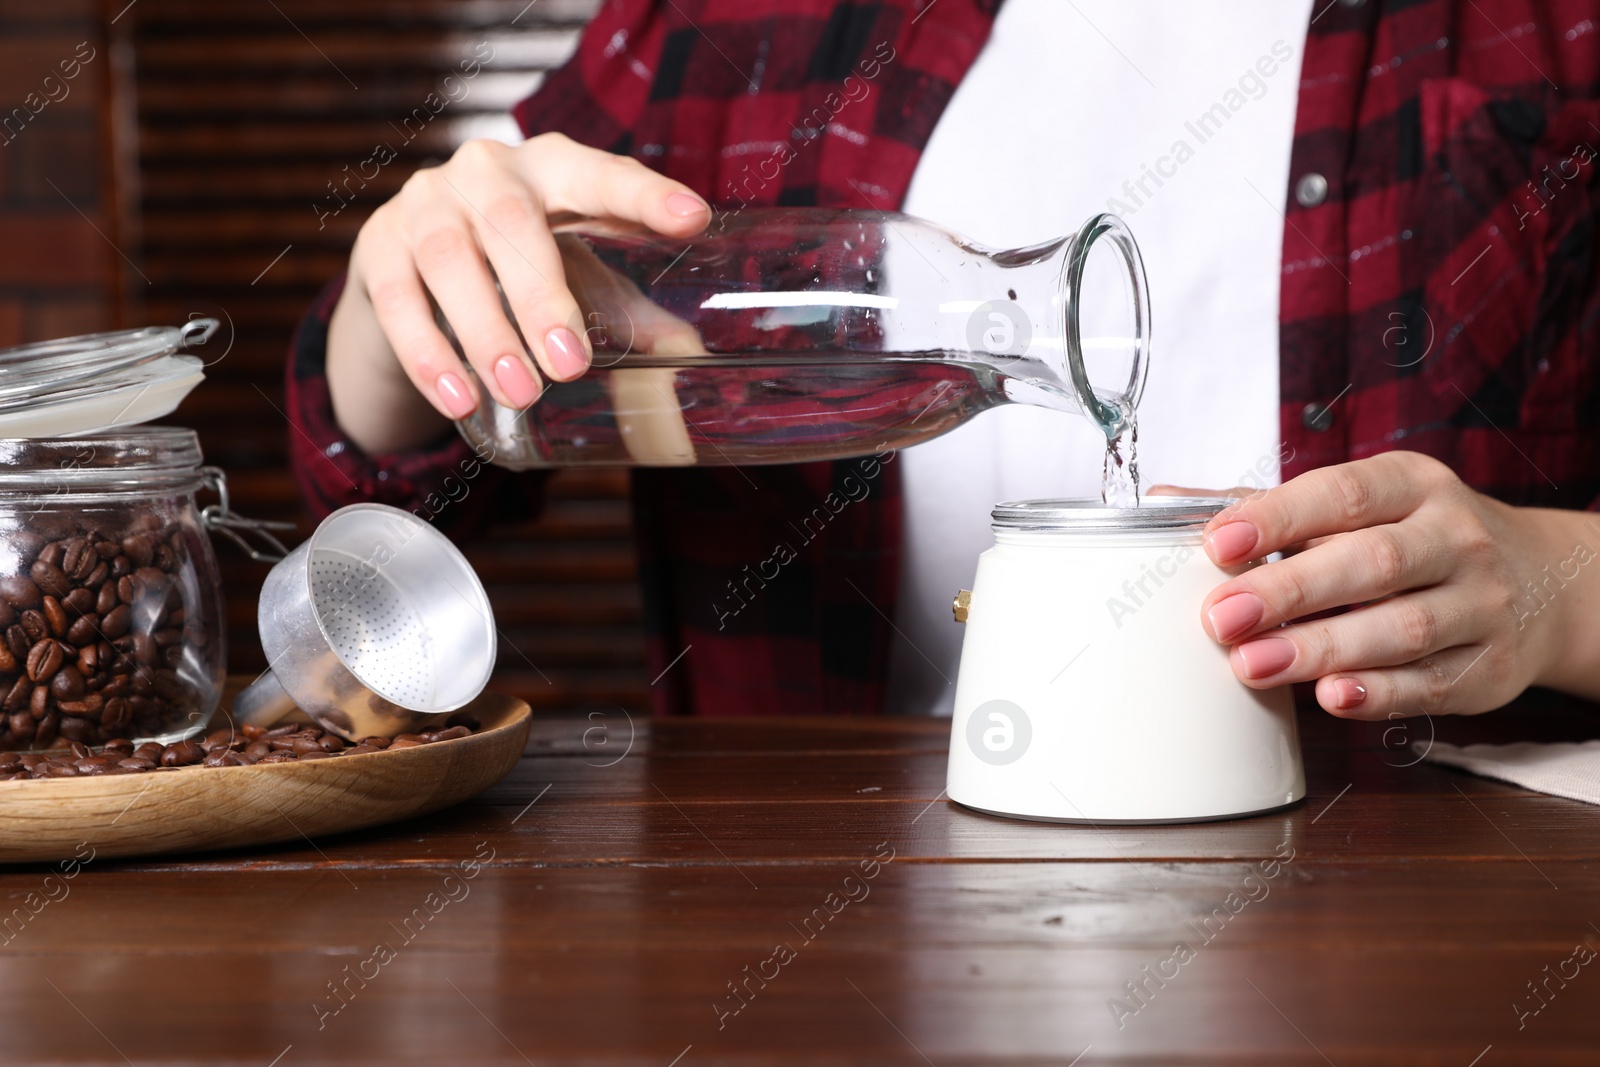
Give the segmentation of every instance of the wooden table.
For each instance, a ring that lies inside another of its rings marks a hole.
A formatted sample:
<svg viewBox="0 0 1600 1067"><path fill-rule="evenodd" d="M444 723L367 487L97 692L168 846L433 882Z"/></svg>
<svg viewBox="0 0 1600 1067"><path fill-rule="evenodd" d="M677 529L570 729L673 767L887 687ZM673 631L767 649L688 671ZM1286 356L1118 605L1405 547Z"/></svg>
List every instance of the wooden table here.
<svg viewBox="0 0 1600 1067"><path fill-rule="evenodd" d="M1600 1062L1600 965L1566 963L1580 942L1600 946L1600 810L1409 761L1399 737L1314 714L1303 717L1310 797L1287 813L1212 825L1094 829L1010 822L965 811L943 799L947 723L920 721L630 721L616 712L540 720L518 771L476 802L382 831L260 851L162 861L93 863L0 950L0 1062L313 1064L322 1062L742 1064L778 1062L1103 1064L1592 1064ZM9 908L44 882L44 867L0 874ZM1534 1015L1529 986L1562 969L1578 972ZM1547 723L1547 733L1600 733L1582 719ZM1440 724L1472 732L1507 718ZM1259 862L1292 855L1264 877Z"/></svg>

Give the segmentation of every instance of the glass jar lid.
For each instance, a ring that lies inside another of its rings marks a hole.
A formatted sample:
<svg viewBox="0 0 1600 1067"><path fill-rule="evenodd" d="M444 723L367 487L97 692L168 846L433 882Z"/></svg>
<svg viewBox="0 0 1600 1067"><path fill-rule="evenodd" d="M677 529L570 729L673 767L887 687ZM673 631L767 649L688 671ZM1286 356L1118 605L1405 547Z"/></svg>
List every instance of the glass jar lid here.
<svg viewBox="0 0 1600 1067"><path fill-rule="evenodd" d="M1100 499L1087 498L1016 501L997 504L991 513L995 531L1110 533L1181 529L1202 526L1227 507L1237 502L1235 498L1157 497L1143 499L1138 508L1107 508Z"/></svg>
<svg viewBox="0 0 1600 1067"><path fill-rule="evenodd" d="M95 433L153 419L169 413L203 377L203 363L194 356L177 354L179 349L203 344L217 331L217 319L195 319L180 327L157 327L92 334L0 349L0 438L61 437Z"/></svg>

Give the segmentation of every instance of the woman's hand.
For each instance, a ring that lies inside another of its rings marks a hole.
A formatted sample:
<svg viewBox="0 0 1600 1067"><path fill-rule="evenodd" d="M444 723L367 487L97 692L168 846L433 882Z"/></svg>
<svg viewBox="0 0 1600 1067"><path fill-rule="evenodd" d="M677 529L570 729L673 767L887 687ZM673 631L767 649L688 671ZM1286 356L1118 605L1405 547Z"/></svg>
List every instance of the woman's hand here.
<svg viewBox="0 0 1600 1067"><path fill-rule="evenodd" d="M564 382L587 371L591 355L578 305L568 287L548 216L564 213L630 220L668 235L689 236L708 224L711 209L684 185L653 172L635 160L582 146L559 134L545 134L513 147L490 141L468 141L442 166L417 171L395 197L377 209L360 230L351 258L347 284L330 324L327 363L332 406L342 429L365 451L379 453L420 446L438 435L449 420L469 415L483 399L452 347L435 324L427 294L431 293L455 331L480 382L504 407L525 408L540 395L540 376ZM516 326L505 317L488 268L493 267L514 314ZM528 342L538 366L529 360L516 327Z"/></svg>
<svg viewBox="0 0 1600 1067"><path fill-rule="evenodd" d="M1317 470L1241 501L1213 519L1206 531L1206 551L1216 564L1231 567L1281 551L1287 558L1247 570L1214 589L1202 605L1202 625L1213 638L1230 646L1234 674L1254 689L1315 680L1318 703L1332 714L1365 720L1426 713L1477 713L1500 707L1535 683L1594 698L1600 693L1600 522L1588 513L1511 507L1469 489L1446 465L1418 453L1396 452ZM1353 610L1316 620L1307 617L1346 606Z"/></svg>

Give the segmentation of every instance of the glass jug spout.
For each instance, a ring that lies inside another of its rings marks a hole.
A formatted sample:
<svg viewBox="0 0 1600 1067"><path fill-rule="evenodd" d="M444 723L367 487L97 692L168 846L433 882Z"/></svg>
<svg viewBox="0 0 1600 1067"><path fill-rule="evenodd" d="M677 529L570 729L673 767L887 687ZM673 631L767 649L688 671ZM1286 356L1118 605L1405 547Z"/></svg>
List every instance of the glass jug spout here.
<svg viewBox="0 0 1600 1067"><path fill-rule="evenodd" d="M1114 439L1131 420L1147 375L1150 322L1147 285L1137 246L1120 218L1097 215L1073 235L1024 249L988 249L926 222L903 215L816 209L752 209L720 217L693 239L670 239L627 223L577 219L554 227L567 280L595 355L590 372L575 381L550 384L527 410L511 410L487 401L458 425L477 452L513 469L582 465L682 466L788 463L871 454L930 440L999 403L1026 403L1083 414Z"/></svg>

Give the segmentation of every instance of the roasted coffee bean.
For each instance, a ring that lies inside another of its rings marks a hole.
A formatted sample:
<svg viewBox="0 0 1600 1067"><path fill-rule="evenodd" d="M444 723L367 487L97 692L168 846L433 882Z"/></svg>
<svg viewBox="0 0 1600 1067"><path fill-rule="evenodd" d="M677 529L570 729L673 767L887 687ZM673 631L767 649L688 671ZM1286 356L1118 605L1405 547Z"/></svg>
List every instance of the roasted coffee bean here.
<svg viewBox="0 0 1600 1067"><path fill-rule="evenodd" d="M33 608L40 605L42 594L38 586L29 578L19 575L0 577L0 595L9 605L19 609Z"/></svg>
<svg viewBox="0 0 1600 1067"><path fill-rule="evenodd" d="M132 634L135 658L140 665L146 667L153 667L156 663L158 655L158 647L154 639L148 632L136 631Z"/></svg>
<svg viewBox="0 0 1600 1067"><path fill-rule="evenodd" d="M118 697L105 700L101 722L102 730L120 730L126 727L132 720L132 712L126 699Z"/></svg>
<svg viewBox="0 0 1600 1067"><path fill-rule="evenodd" d="M69 622L67 614L60 601L52 596L45 596L42 601L42 610L51 634L58 638L65 637Z"/></svg>
<svg viewBox="0 0 1600 1067"><path fill-rule="evenodd" d="M106 699L97 692L89 692L74 700L68 700L58 701L58 706L64 713L92 718L103 713L106 703Z"/></svg>
<svg viewBox="0 0 1600 1067"><path fill-rule="evenodd" d="M46 562L41 558L33 563L29 572L31 578L43 592L59 597L67 594L72 589L72 582L64 571L58 566Z"/></svg>
<svg viewBox="0 0 1600 1067"><path fill-rule="evenodd" d="M131 574L118 579L116 585L119 601L124 605L132 605L138 597L138 585Z"/></svg>
<svg viewBox="0 0 1600 1067"><path fill-rule="evenodd" d="M63 555L63 545L57 541L43 546L36 555L36 561L51 566L59 564Z"/></svg>
<svg viewBox="0 0 1600 1067"><path fill-rule="evenodd" d="M138 567L149 566L153 560L156 539L148 534L135 534L123 539L121 546L124 554Z"/></svg>
<svg viewBox="0 0 1600 1067"><path fill-rule="evenodd" d="M3 700L0 705L5 711L13 713L21 712L27 707L34 686L25 675L18 678Z"/></svg>
<svg viewBox="0 0 1600 1067"><path fill-rule="evenodd" d="M36 733L37 725L30 714L25 710L12 712L7 720L10 731L13 737L26 739L31 741Z"/></svg>
<svg viewBox="0 0 1600 1067"><path fill-rule="evenodd" d="M0 599L0 631L16 622L17 617L15 608L8 602Z"/></svg>
<svg viewBox="0 0 1600 1067"><path fill-rule="evenodd" d="M102 562L93 570L83 583L86 588L98 589L110 580L111 569L106 563Z"/></svg>
<svg viewBox="0 0 1600 1067"><path fill-rule="evenodd" d="M115 580L131 573L135 567L126 554L120 554L112 560L110 567L109 578Z"/></svg>
<svg viewBox="0 0 1600 1067"><path fill-rule="evenodd" d="M199 745L191 740L183 740L166 747L160 759L163 766L181 766L198 762L205 756Z"/></svg>
<svg viewBox="0 0 1600 1067"><path fill-rule="evenodd" d="M0 673L13 673L19 669L19 664L17 659L10 649L8 641L0 640Z"/></svg>
<svg viewBox="0 0 1600 1067"><path fill-rule="evenodd" d="M127 634L130 628L132 616L131 609L124 603L114 608L103 616L101 620L100 631L104 639L113 641Z"/></svg>
<svg viewBox="0 0 1600 1067"><path fill-rule="evenodd" d="M5 635L6 644L14 659L20 662L25 661L33 642L20 624L14 624L7 628Z"/></svg>
<svg viewBox="0 0 1600 1067"><path fill-rule="evenodd" d="M67 542L60 565L61 569L75 582L82 582L87 578L100 561L90 542L84 537Z"/></svg>
<svg viewBox="0 0 1600 1067"><path fill-rule="evenodd" d="M85 614L70 625L65 636L73 644L81 650L95 643L99 637L99 620L97 616L92 614Z"/></svg>
<svg viewBox="0 0 1600 1067"><path fill-rule="evenodd" d="M99 586L94 609L96 613L102 616L114 609L118 602L116 583L108 578Z"/></svg>
<svg viewBox="0 0 1600 1067"><path fill-rule="evenodd" d="M50 681L50 694L60 703L77 701L84 696L87 686L83 675L75 669L62 669L57 671Z"/></svg>
<svg viewBox="0 0 1600 1067"><path fill-rule="evenodd" d="M42 721L49 710L50 704L50 696L47 686L38 684L30 694L29 705L29 713L36 722Z"/></svg>
<svg viewBox="0 0 1600 1067"><path fill-rule="evenodd" d="M48 623L41 611L30 609L22 613L19 624L30 642L30 646L48 636L50 631Z"/></svg>
<svg viewBox="0 0 1600 1067"><path fill-rule="evenodd" d="M155 631L152 636L156 644L163 649L180 644L182 640L182 631L178 629L168 628Z"/></svg>
<svg viewBox="0 0 1600 1067"><path fill-rule="evenodd" d="M93 739L99 730L96 724L87 719L67 714L62 716L58 727L60 736L70 741L87 742Z"/></svg>
<svg viewBox="0 0 1600 1067"><path fill-rule="evenodd" d="M75 618L87 615L93 611L95 603L95 594L88 588L75 588L61 602L70 617Z"/></svg>
<svg viewBox="0 0 1600 1067"><path fill-rule="evenodd" d="M68 747L76 759L85 759L94 755L93 750L86 745L79 743L73 743Z"/></svg>
<svg viewBox="0 0 1600 1067"><path fill-rule="evenodd" d="M104 682L98 675L97 669L99 660L98 651L98 646L94 644L86 644L80 648L76 666L78 671L93 682Z"/></svg>
<svg viewBox="0 0 1600 1067"><path fill-rule="evenodd" d="M60 668L64 660L63 648L60 642L50 638L44 638L36 643L30 651L27 660L27 675L33 682L42 682L50 680Z"/></svg>
<svg viewBox="0 0 1600 1067"><path fill-rule="evenodd" d="M136 771L147 771L152 770L158 765L146 758L130 757L119 761L118 765Z"/></svg>

